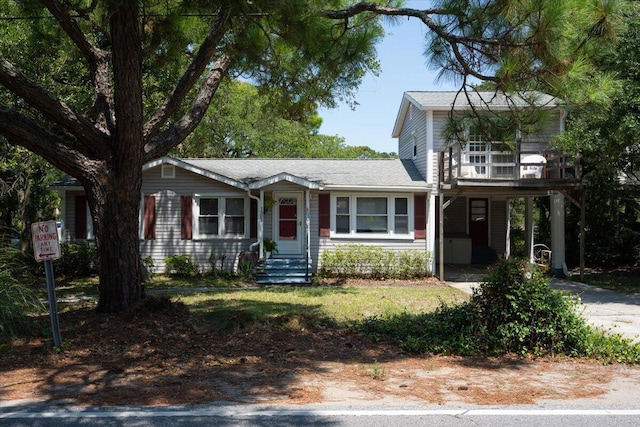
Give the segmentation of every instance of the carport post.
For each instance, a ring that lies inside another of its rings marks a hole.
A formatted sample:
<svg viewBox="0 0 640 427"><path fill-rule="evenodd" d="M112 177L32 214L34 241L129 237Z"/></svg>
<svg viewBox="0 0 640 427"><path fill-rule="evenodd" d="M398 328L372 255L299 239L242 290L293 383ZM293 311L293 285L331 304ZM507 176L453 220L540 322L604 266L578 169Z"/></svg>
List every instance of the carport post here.
<svg viewBox="0 0 640 427"><path fill-rule="evenodd" d="M444 281L444 227L444 208L443 193L444 192L440 191L439 196L439 244L439 277L440 281Z"/></svg>

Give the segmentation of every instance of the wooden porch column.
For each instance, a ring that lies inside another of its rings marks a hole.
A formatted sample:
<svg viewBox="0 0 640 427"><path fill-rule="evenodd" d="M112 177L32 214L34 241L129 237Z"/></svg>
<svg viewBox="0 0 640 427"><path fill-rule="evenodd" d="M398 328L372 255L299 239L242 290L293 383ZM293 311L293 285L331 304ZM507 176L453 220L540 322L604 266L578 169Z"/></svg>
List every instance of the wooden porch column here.
<svg viewBox="0 0 640 427"><path fill-rule="evenodd" d="M533 208L533 199L530 195L525 198L525 253L527 258L529 259L530 263L534 263L533 245L534 247L534 231Z"/></svg>
<svg viewBox="0 0 640 427"><path fill-rule="evenodd" d="M551 257L551 266L557 277L564 277L565 255L565 202L564 197L561 193L555 192L551 194L551 248L552 252Z"/></svg>

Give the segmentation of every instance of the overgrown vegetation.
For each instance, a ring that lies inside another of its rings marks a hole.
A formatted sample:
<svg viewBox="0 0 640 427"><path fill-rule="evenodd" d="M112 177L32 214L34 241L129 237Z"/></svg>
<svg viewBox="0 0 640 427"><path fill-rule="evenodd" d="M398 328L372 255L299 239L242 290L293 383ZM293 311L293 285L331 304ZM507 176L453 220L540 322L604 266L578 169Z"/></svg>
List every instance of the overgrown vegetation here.
<svg viewBox="0 0 640 427"><path fill-rule="evenodd" d="M425 277L432 274L429 268L431 260L431 253L417 250L394 251L377 246L356 244L346 244L338 247L332 251L324 251L320 257L321 267L320 275L324 277L360 278L382 279L386 278L401 279L407 279Z"/></svg>
<svg viewBox="0 0 640 427"><path fill-rule="evenodd" d="M618 335L609 335L588 325L581 315L579 301L565 294L551 289L546 278L538 271L525 262L516 260L502 260L494 266L468 302L457 305L442 304L433 312L417 314L407 312L388 316L372 316L355 325L356 329L378 340L394 340L409 352L463 355L495 355L513 353L524 355L563 355L595 358L608 362L640 363L640 345L634 344Z"/></svg>
<svg viewBox="0 0 640 427"><path fill-rule="evenodd" d="M11 246L0 246L0 338L7 338L33 329L35 325L32 316L44 312L44 307L30 286L34 284L36 280L32 273L34 262L30 262L26 255Z"/></svg>

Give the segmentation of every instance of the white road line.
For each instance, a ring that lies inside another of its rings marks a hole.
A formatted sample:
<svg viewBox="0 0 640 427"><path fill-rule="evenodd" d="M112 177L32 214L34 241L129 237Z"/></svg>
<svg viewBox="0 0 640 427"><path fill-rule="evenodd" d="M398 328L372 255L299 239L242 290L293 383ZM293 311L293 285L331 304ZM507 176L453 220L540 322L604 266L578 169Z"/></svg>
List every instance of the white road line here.
<svg viewBox="0 0 640 427"><path fill-rule="evenodd" d="M357 417L376 416L401 416L405 417L416 416L432 416L445 415L461 417L488 416L640 416L640 409L592 409L588 410L578 409L465 409L447 410L443 409L425 410L353 410L346 409L336 410L311 409L307 410L286 410L234 408L222 408L203 410L107 410L103 411L93 410L84 411L81 407L71 410L28 412L12 412L0 413L0 419L41 419L64 418L150 418L173 417L246 417L309 416L353 416Z"/></svg>

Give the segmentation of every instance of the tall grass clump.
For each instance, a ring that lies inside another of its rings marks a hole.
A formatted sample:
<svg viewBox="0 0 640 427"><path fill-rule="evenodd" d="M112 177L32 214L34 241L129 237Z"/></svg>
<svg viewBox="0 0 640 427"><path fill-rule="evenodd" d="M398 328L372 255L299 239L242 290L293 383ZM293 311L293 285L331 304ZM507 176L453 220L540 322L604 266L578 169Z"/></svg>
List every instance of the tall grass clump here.
<svg viewBox="0 0 640 427"><path fill-rule="evenodd" d="M0 337L5 338L12 337L24 332L31 331L35 325L32 316L40 314L44 311L44 307L31 287L36 281L33 271L33 265L34 261L30 261L27 256L17 249L9 246L2 246L0 250Z"/></svg>
<svg viewBox="0 0 640 427"><path fill-rule="evenodd" d="M408 351L422 353L466 355L488 355L515 354L540 356L545 355L564 355L574 357L589 357L609 362L640 363L640 345L634 344L618 335L610 335L588 325L582 315L582 306L577 298L550 288L548 279L542 273L525 261L517 260L501 260L491 268L488 274L474 291L469 301L458 305L441 304L435 311L416 315L407 313L385 317L371 317L356 324L356 328L377 340L393 340Z"/></svg>

